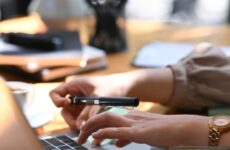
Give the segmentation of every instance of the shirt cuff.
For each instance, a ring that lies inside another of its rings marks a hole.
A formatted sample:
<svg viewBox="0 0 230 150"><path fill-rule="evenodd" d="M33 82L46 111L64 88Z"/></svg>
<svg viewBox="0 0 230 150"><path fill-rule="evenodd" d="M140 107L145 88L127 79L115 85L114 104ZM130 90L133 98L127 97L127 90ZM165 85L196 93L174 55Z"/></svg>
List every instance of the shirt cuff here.
<svg viewBox="0 0 230 150"><path fill-rule="evenodd" d="M189 87L186 85L188 84L187 81L186 69L184 68L183 64L179 63L178 64L172 65L168 65L167 67L171 69L173 73L173 91L168 101L167 105L174 107L178 107L178 104L180 104L180 101L185 99L186 97L187 89L185 88Z"/></svg>

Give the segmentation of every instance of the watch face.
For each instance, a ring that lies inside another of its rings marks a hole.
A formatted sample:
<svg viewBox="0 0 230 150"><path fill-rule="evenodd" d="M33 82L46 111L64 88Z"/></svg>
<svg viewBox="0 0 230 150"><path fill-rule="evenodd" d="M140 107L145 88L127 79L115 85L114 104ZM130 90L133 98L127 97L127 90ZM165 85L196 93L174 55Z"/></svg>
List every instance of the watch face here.
<svg viewBox="0 0 230 150"><path fill-rule="evenodd" d="M213 124L216 126L220 127L224 127L230 124L230 117L226 116L217 116L213 118Z"/></svg>

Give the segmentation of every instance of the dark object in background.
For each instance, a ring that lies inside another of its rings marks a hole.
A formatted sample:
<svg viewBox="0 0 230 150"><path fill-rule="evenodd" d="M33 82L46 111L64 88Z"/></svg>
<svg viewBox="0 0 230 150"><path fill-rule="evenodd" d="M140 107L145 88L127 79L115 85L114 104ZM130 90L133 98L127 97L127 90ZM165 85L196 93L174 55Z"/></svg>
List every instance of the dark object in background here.
<svg viewBox="0 0 230 150"><path fill-rule="evenodd" d="M188 0L190 1L184 0L174 0L172 10L172 15L174 15L174 14L182 12L187 13L189 14L194 12L195 6L197 2L197 0Z"/></svg>
<svg viewBox="0 0 230 150"><path fill-rule="evenodd" d="M1 20L9 19L10 18L20 16L24 16L28 14L27 11L27 9L31 1L32 0L0 0L1 14Z"/></svg>
<svg viewBox="0 0 230 150"><path fill-rule="evenodd" d="M27 15L28 14L28 10L27 12L28 8L28 7L30 3L32 0L16 0L17 10L18 14L21 15Z"/></svg>
<svg viewBox="0 0 230 150"><path fill-rule="evenodd" d="M79 38L79 32L63 31L65 30L61 31L57 30L59 31L50 31L46 33L42 33L31 35L32 34L17 33L13 33L3 34L2 37L3 41L7 43L12 45L17 46L17 50L13 50L9 49L2 50L1 54L17 54L36 53L53 51L58 50L71 50L75 49L80 50L81 48L81 44Z"/></svg>
<svg viewBox="0 0 230 150"><path fill-rule="evenodd" d="M47 51L19 46L14 44L6 43L0 38L1 45L0 48L0 69L4 76L5 71L6 75L11 74L22 77L21 79L26 79L33 80L36 82L41 82L54 80L63 78L69 75L83 73L83 72L92 71L99 69L105 68L107 65L106 56L104 52L93 47L86 46L82 48L79 37L79 33L76 31L71 32L67 31L51 31L45 34L50 36L52 35L57 36L63 39L63 49L51 51ZM8 76L5 77L8 78Z"/></svg>
<svg viewBox="0 0 230 150"><path fill-rule="evenodd" d="M184 0L174 0L173 2L171 16L172 20L179 20L179 22L187 23L192 22L197 22L197 17L195 13L196 3L197 5L197 0L188 0L190 1Z"/></svg>
<svg viewBox="0 0 230 150"><path fill-rule="evenodd" d="M89 44L98 48L102 49L108 53L117 52L119 52L125 50L127 45L126 44L125 29L118 26L117 19L123 15L124 15L124 8L127 1L128 0L103 0L105 1L97 0L86 0L87 3L94 9L96 17L96 25L95 34L91 37L90 42Z"/></svg>
<svg viewBox="0 0 230 150"><path fill-rule="evenodd" d="M52 32L52 30L47 33L50 36L57 37L61 39L62 41L62 46L63 46L62 48L66 50L70 50L77 49L79 50L83 47L82 46L80 42L80 33L78 31L74 31L58 30L53 30Z"/></svg>
<svg viewBox="0 0 230 150"><path fill-rule="evenodd" d="M47 51L51 51L61 49L63 48L63 42L61 38L60 37L52 36L49 37L44 34L33 34L35 35L20 33L10 33L6 34L3 34L4 40L4 41L8 43L17 45L22 46L29 48L42 50Z"/></svg>

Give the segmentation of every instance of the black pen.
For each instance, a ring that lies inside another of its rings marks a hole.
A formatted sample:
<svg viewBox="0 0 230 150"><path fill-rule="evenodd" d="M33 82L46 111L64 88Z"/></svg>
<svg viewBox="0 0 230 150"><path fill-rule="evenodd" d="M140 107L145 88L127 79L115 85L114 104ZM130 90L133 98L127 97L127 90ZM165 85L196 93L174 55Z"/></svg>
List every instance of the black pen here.
<svg viewBox="0 0 230 150"><path fill-rule="evenodd" d="M139 99L135 97L84 97L74 96L70 96L71 104L78 105L96 105L113 106L138 106L139 104Z"/></svg>

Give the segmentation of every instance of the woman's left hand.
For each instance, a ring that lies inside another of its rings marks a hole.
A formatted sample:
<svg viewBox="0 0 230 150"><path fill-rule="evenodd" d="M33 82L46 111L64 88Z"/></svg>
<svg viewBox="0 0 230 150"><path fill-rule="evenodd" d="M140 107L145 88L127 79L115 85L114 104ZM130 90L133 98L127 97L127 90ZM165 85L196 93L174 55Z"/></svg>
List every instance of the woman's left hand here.
<svg viewBox="0 0 230 150"><path fill-rule="evenodd" d="M164 115L144 112L136 111L131 111L126 115L122 116L107 112L99 114L89 119L86 123L81 126L78 141L79 144L83 144L91 134L94 138L97 143L107 138L112 139L116 139L116 145L119 147L123 147L131 142L142 143L154 146L182 146L180 145L189 146L208 146L208 117L201 116L195 115Z"/></svg>

